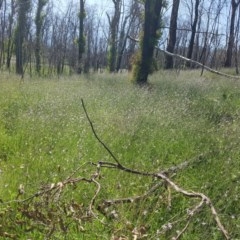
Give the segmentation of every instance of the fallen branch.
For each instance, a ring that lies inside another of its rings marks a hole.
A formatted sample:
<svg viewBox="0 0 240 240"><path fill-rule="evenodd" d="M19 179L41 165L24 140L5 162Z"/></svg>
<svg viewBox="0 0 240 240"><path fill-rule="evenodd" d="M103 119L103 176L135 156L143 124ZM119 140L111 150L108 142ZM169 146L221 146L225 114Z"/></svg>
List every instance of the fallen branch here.
<svg viewBox="0 0 240 240"><path fill-rule="evenodd" d="M204 203L209 206L213 216L219 228L222 232L226 239L230 239L228 232L226 230L221 222L219 218L216 210L211 201L209 197L208 197L202 193L194 192L189 192L181 188L167 177L163 174L158 174L159 177L167 182L175 191L183 194L184 195L189 197L200 198L201 200L200 204L196 206L194 210L189 213L190 216L194 215L197 211L198 210L202 207Z"/></svg>
<svg viewBox="0 0 240 240"><path fill-rule="evenodd" d="M96 137L99 142L104 146L108 153L112 156L116 163L102 162L98 162L98 168L105 167L115 168L129 173L145 176L148 176L156 178L164 181L169 186L177 192L187 197L200 199L201 200L199 204L191 211L188 214L190 218L189 219L195 215L202 207L205 203L208 207L209 206L215 221L220 230L226 239L229 240L230 238L228 233L221 222L216 210L209 197L208 197L202 193L196 192L191 192L184 189L180 187L166 176L166 174L162 173L148 173L135 170L123 166L110 150L101 140L98 136L94 128L91 120L88 115L86 107L85 107L83 99L81 99L82 104L83 108L95 137ZM132 202L130 201L134 198L127 198L123 199L111 200L106 202L104 203L109 205L109 204L125 202ZM177 239L179 239L181 235L185 232L189 224L187 224L177 237ZM147 194L143 195L143 197L148 196L148 192ZM135 200L140 198L139 197L135 197Z"/></svg>
<svg viewBox="0 0 240 240"><path fill-rule="evenodd" d="M163 183L161 182L156 184L152 187L145 193L143 195L137 196L132 197L124 198L109 200L105 200L101 203L97 207L99 211L105 215L106 213L106 209L111 206L114 205L120 204L131 203L137 202L146 198L156 191L159 187L163 185Z"/></svg>
<svg viewBox="0 0 240 240"><path fill-rule="evenodd" d="M191 217L192 217L200 210L205 203L209 207L211 211L215 221L220 230L226 239L229 240L230 238L228 233L221 222L216 210L209 197L208 197L202 193L196 192L190 192L180 187L172 181L165 175L161 173L148 173L147 175L150 176L163 180L172 188L177 192L182 194L187 197L194 198L199 198L201 201L194 209L187 214ZM118 203L130 202L138 200L147 196L149 192L141 197L129 198L122 199L110 200L104 202L103 205L106 204L106 207L107 206ZM115 165L115 169L116 168L123 171L129 172L129 170L129 169L124 167L124 166L119 167L118 165ZM130 171L132 173L136 173L141 175L141 174L141 172L133 170L134 171ZM107 164L105 161L103 166L107 166ZM144 173L142 175L146 177L146 173ZM101 166L101 162L97 163ZM112 166L112 163L110 163L110 166ZM182 233L186 231L184 229L184 231ZM150 193L152 192L151 190ZM179 235L178 238L180 237Z"/></svg>
<svg viewBox="0 0 240 240"><path fill-rule="evenodd" d="M185 62L189 62L197 65L201 67L202 68L206 69L208 71L221 76L232 79L240 80L240 77L238 76L231 75L227 74L224 73L213 69L197 61L190 59L178 54L171 53L165 50L158 47L155 47L157 50L162 52L167 55L177 58L178 58L185 61ZM129 39L136 42L139 42L139 40L134 38L130 36L128 36Z"/></svg>
<svg viewBox="0 0 240 240"><path fill-rule="evenodd" d="M137 202L145 198L146 198L156 191L159 187L163 186L163 182L159 182L153 186L142 195L138 196L135 196L124 198L104 200L101 204L98 205L98 209L102 212L104 213L104 209L110 206L120 204L132 203ZM171 174L171 178L175 175L177 171L182 170L194 164L201 162L203 158L203 154L200 155L188 161L185 161L175 166L169 168L165 170L160 171L160 173L167 175L167 176ZM117 168L117 165L113 163L103 162L99 162L98 164L92 163L93 165L97 166L100 164L101 167L113 168ZM168 199L170 203L171 193L170 195L170 190L168 187ZM141 174L140 171L139 174Z"/></svg>
<svg viewBox="0 0 240 240"><path fill-rule="evenodd" d="M231 75L227 74L224 73L213 69L197 61L193 60L190 59L178 54L171 53L165 50L159 48L155 48L158 50L166 54L167 55L178 58L185 61L185 62L189 62L197 65L201 67L202 68L203 68L212 73L228 78L233 79L240 80L240 77L238 76Z"/></svg>

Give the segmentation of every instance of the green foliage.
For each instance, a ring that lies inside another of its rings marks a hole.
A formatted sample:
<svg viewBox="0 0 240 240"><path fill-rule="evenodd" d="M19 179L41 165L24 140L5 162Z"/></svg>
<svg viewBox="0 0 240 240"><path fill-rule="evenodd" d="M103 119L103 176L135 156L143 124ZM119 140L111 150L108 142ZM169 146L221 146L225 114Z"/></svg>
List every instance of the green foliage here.
<svg viewBox="0 0 240 240"><path fill-rule="evenodd" d="M0 81L0 235L0 239L14 238L20 239L107 239L125 237L132 240L135 234L146 235L145 239L171 239L187 224L186 213L199 202L195 199L189 199L172 191L171 196L171 209L168 208L168 193L165 187L160 187L148 197L137 202L109 206L105 216L96 207L105 199L114 199L141 195L158 182L158 180L110 169L102 169L100 181L101 190L95 201L93 209L99 218L84 218L90 201L95 193L96 187L93 183L80 182L66 186L57 201L57 196L50 198L46 195L21 204L7 201L26 199L44 187L64 181L76 170L74 177L79 178L84 177L88 178L96 172L96 167L88 162L96 163L100 160L113 162L111 158L95 139L81 107L81 98L83 98L98 134L125 166L147 172L158 172L193 158L193 164L169 177L179 185L188 190L202 192L210 197L218 212L220 218L233 239L240 239L239 201L240 161L239 131L240 117L239 107L240 86L238 82L223 79L213 80L209 77L199 77L199 72L186 71L177 75L173 72L159 72L150 77L150 88L139 88L127 82L126 75L98 75L90 75L87 79L76 76L57 79L31 79L22 83L13 75L4 74ZM224 239L206 206L193 218L182 239Z"/></svg>
<svg viewBox="0 0 240 240"><path fill-rule="evenodd" d="M134 83L136 83L136 80L139 79L139 76L138 76L140 72L141 55L140 51L137 51L134 55L131 60L132 62L132 71L131 78L130 80Z"/></svg>

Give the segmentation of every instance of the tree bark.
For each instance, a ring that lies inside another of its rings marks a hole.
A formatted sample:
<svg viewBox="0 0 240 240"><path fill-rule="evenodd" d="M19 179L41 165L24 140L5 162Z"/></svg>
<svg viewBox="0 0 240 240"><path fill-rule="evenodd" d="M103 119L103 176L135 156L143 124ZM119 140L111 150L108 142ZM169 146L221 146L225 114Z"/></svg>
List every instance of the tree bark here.
<svg viewBox="0 0 240 240"><path fill-rule="evenodd" d="M161 0L146 0L145 3L145 10L144 17L145 15L144 23L144 27L143 36L140 42L141 47L139 56L137 58L133 71L133 81L140 85L143 85L147 83L149 73L151 72L151 68L152 66L154 49L157 43L158 37L159 39L158 31L160 27L160 22L161 10L163 6L163 1Z"/></svg>
<svg viewBox="0 0 240 240"><path fill-rule="evenodd" d="M37 10L36 15L35 21L36 27L36 36L35 51L36 67L36 71L39 75L41 71L41 37L43 22L44 18L43 11L44 6L47 4L48 0L38 0Z"/></svg>
<svg viewBox="0 0 240 240"><path fill-rule="evenodd" d="M13 28L14 18L16 12L16 8L14 0L11 0L11 13L9 15L9 22L8 33L7 50L7 55L6 66L8 70L10 70L11 60L13 49L13 30L12 32Z"/></svg>
<svg viewBox="0 0 240 240"><path fill-rule="evenodd" d="M197 25L199 12L199 8L200 2L202 0L196 0L195 4L195 8L194 13L195 11L194 19L193 23L191 27L191 31L192 31L190 40L188 48L187 58L191 59L192 57L194 45L194 43L196 32Z"/></svg>
<svg viewBox="0 0 240 240"><path fill-rule="evenodd" d="M109 72L114 72L116 68L117 50L117 39L119 24L121 12L121 6L122 0L112 0L114 4L114 14L111 20L110 16L107 13L107 15L110 27L110 34L109 49L108 64Z"/></svg>
<svg viewBox="0 0 240 240"><path fill-rule="evenodd" d="M178 13L180 0L173 0L173 4L172 8L170 24L169 34L169 38L167 47L167 51L171 53L175 52L174 51L175 46L176 42L177 24ZM166 57L165 64L165 68L168 69L172 69L173 67L173 57L168 55Z"/></svg>
<svg viewBox="0 0 240 240"><path fill-rule="evenodd" d="M23 76L24 73L23 68L24 61L23 60L23 44L26 33L27 19L27 14L30 9L31 3L29 0L19 0L18 3L19 11L18 13L17 26L15 38L16 59L16 73L19 74Z"/></svg>
<svg viewBox="0 0 240 240"><path fill-rule="evenodd" d="M80 0L80 4L79 21L79 33L78 50L78 66L77 73L80 74L82 73L83 69L83 55L85 51L85 43L84 28L85 10L85 2L84 0Z"/></svg>
<svg viewBox="0 0 240 240"><path fill-rule="evenodd" d="M228 44L227 50L225 63L224 66L227 67L231 67L232 63L232 57L234 45L235 36L234 35L235 22L237 6L238 7L240 3L240 0L237 1L233 0L231 2L232 9L231 18L230 28Z"/></svg>

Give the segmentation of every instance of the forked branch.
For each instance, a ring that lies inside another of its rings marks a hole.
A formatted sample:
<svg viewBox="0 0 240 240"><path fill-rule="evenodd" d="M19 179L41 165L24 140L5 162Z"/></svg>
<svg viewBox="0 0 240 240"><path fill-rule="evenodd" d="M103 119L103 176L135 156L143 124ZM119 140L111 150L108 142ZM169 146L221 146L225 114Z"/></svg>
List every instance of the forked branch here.
<svg viewBox="0 0 240 240"><path fill-rule="evenodd" d="M98 136L94 128L91 120L88 114L82 98L81 102L85 113L94 135L96 138L102 145L112 157L116 163L102 162L97 163L98 168L104 167L109 168L113 168L130 173L144 176L153 177L160 180L165 182L166 184L177 192L180 193L186 197L200 199L200 203L196 205L192 211L189 211L188 216L189 220L202 208L205 203L210 209L212 214L217 225L220 230L225 238L225 239L229 240L230 238L228 232L225 228L221 222L216 210L212 202L209 197L202 193L196 192L188 191L180 187L169 178L163 171L156 173L143 172L128 168L122 165L112 152L102 141ZM142 196L138 196L129 198L110 200L103 201L103 203L99 205L99 208L103 208L112 205L122 203L127 203L139 200L146 197L150 194L156 190L156 185ZM176 239L179 239L181 235L185 232L189 224L189 221L178 235ZM183 164L183 166L185 165L187 164Z"/></svg>

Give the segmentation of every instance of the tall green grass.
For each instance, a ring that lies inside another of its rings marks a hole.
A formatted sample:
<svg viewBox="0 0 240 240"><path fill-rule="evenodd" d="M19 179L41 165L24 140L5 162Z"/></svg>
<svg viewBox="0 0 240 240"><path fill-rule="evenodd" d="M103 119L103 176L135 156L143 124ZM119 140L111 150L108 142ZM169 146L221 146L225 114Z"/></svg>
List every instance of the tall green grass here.
<svg viewBox="0 0 240 240"><path fill-rule="evenodd" d="M25 193L19 197L23 199L37 192L40 186L49 183L56 183L65 179L80 166L76 176L89 177L96 169L88 162L113 161L110 156L98 143L92 132L81 105L81 98L84 101L97 133L113 152L123 165L146 172L157 172L191 159L199 159L194 164L171 177L177 184L189 190L202 192L211 198L218 211L219 216L231 235L232 239L240 239L239 193L240 167L240 127L240 82L221 78L213 79L208 75L200 77L198 71L187 71L177 74L173 72L161 71L151 76L148 88L140 88L129 83L127 74L112 75L106 74L45 79L26 79L22 82L15 76L4 73L0 81L0 198L2 203L16 199L20 183L24 186ZM170 239L186 225L185 213L196 204L195 200L186 198L176 193L172 192L172 209L168 209L167 193L165 187L160 189L148 198L137 203L120 205L112 209L118 214L114 219L99 214L99 219L79 223L81 228L70 225L67 233L62 233L61 228L52 235L53 239L108 239L123 236L132 239L134 229L142 232L146 239ZM140 195L156 182L156 180L125 173L116 170L104 169L101 174L101 190L95 205L103 199L112 199ZM46 235L45 227L28 229L16 224L14 218L21 219L17 210L18 205L2 204L0 208L0 234L5 231L19 234L17 239L45 239ZM182 239L224 239L206 207L192 221ZM63 197L64 202L74 201L86 205L91 199L95 190L90 184L80 183L77 188L68 188ZM177 224L164 232L162 226L178 220ZM9 216L9 208L13 209ZM25 222L30 225L34 223Z"/></svg>

